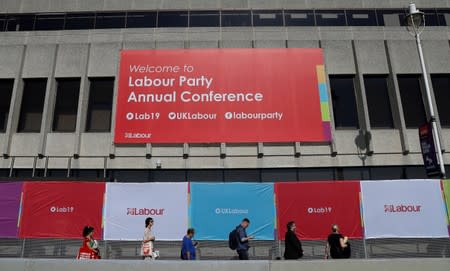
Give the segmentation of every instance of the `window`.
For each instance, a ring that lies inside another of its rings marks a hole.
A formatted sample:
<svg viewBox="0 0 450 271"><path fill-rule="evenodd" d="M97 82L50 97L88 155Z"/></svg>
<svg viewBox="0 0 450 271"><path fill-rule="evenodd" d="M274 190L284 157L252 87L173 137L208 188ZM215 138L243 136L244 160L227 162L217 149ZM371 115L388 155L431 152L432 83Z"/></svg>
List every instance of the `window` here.
<svg viewBox="0 0 450 271"><path fill-rule="evenodd" d="M5 29L6 24L7 20L6 16L4 15L0 15L0 31L4 31Z"/></svg>
<svg viewBox="0 0 450 271"><path fill-rule="evenodd" d="M439 20L435 9L421 9L419 10L425 13L425 22L426 26L439 26Z"/></svg>
<svg viewBox="0 0 450 271"><path fill-rule="evenodd" d="M69 30L84 29L93 29L94 27L95 18L95 14L91 13L71 13L67 14L66 19L65 29Z"/></svg>
<svg viewBox="0 0 450 271"><path fill-rule="evenodd" d="M47 79L42 78L37 79L24 79L24 86L21 107L18 129L18 132L33 132L38 133L41 129L42 114L44 106L47 81Z"/></svg>
<svg viewBox="0 0 450 271"><path fill-rule="evenodd" d="M112 102L113 100L114 78L90 78L90 89L88 111L86 127L86 132L109 132L111 127Z"/></svg>
<svg viewBox="0 0 450 271"><path fill-rule="evenodd" d="M345 26L346 24L345 14L343 10L342 11L336 10L333 11L329 10L317 10L315 13L317 26Z"/></svg>
<svg viewBox="0 0 450 271"><path fill-rule="evenodd" d="M387 80L387 76L381 75L371 75L369 76L364 76L364 83L366 91L366 95L369 113L370 123L372 128L394 128L393 122L388 89Z"/></svg>
<svg viewBox="0 0 450 271"><path fill-rule="evenodd" d="M220 15L219 11L191 11L189 17L189 26L192 27L220 27Z"/></svg>
<svg viewBox="0 0 450 271"><path fill-rule="evenodd" d="M359 128L357 111L354 88L354 76L344 76L340 75L338 76L330 76L330 83L332 98L334 119L336 128Z"/></svg>
<svg viewBox="0 0 450 271"><path fill-rule="evenodd" d="M260 182L260 171L255 169L229 169L224 172L224 181L227 182Z"/></svg>
<svg viewBox="0 0 450 271"><path fill-rule="evenodd" d="M154 182L186 182L186 171L184 170L171 170L157 169L151 171L151 181Z"/></svg>
<svg viewBox="0 0 450 271"><path fill-rule="evenodd" d="M347 22L349 26L377 26L377 23L376 14L374 10L348 10L350 11L346 11Z"/></svg>
<svg viewBox="0 0 450 271"><path fill-rule="evenodd" d="M246 26L251 26L251 20L250 11L223 11L222 14L222 21L221 23L222 27L227 27Z"/></svg>
<svg viewBox="0 0 450 271"><path fill-rule="evenodd" d="M9 113L12 94L14 82L14 79L1 79L0 82L0 133L4 133L6 130Z"/></svg>
<svg viewBox="0 0 450 271"><path fill-rule="evenodd" d="M450 25L450 9L439 9L438 8L437 13L439 24L441 26L445 26Z"/></svg>
<svg viewBox="0 0 450 271"><path fill-rule="evenodd" d="M377 15L378 25L381 26L397 26L404 25L405 11L400 9L392 10L394 9L388 9L386 10L377 10Z"/></svg>
<svg viewBox="0 0 450 271"><path fill-rule="evenodd" d="M281 11L254 11L253 14L253 25L256 26L283 26L283 15Z"/></svg>
<svg viewBox="0 0 450 271"><path fill-rule="evenodd" d="M324 180L331 180L335 179L335 172L334 168L300 168L299 171L299 179L303 181Z"/></svg>
<svg viewBox="0 0 450 271"><path fill-rule="evenodd" d="M36 18L35 26L35 30L64 30L65 16L64 14L57 14L55 15L49 14L45 15L38 15Z"/></svg>
<svg viewBox="0 0 450 271"><path fill-rule="evenodd" d="M187 181L190 182L222 182L224 177L223 170L211 169L213 170L188 170L187 173Z"/></svg>
<svg viewBox="0 0 450 271"><path fill-rule="evenodd" d="M261 181L264 182L279 182L281 181L285 182L294 181L298 181L297 170L298 169L292 168L282 168L278 169L261 169Z"/></svg>
<svg viewBox="0 0 450 271"><path fill-rule="evenodd" d="M405 119L406 127L409 128L417 128L422 124L426 123L426 119L424 106L421 93L420 82L418 75L398 75L398 83L400 91L402 104L403 108L403 114Z"/></svg>
<svg viewBox="0 0 450 271"><path fill-rule="evenodd" d="M188 25L188 12L159 12L158 15L158 22L157 26L160 27L187 27Z"/></svg>
<svg viewBox="0 0 450 271"><path fill-rule="evenodd" d="M95 28L98 29L122 28L125 28L125 13L98 13L96 17L95 24Z"/></svg>
<svg viewBox="0 0 450 271"><path fill-rule="evenodd" d="M53 123L53 131L60 132L74 132L76 127L77 114L80 83L80 78L71 78L69 79L57 79L57 90L55 107Z"/></svg>
<svg viewBox="0 0 450 271"><path fill-rule="evenodd" d="M129 28L152 28L156 27L156 12L130 12L127 14L127 18L126 27Z"/></svg>
<svg viewBox="0 0 450 271"><path fill-rule="evenodd" d="M6 30L9 31L29 31L34 29L34 25L35 17L34 15L11 15L13 16L8 16Z"/></svg>
<svg viewBox="0 0 450 271"><path fill-rule="evenodd" d="M285 16L285 22L286 26L314 26L315 24L314 14L313 11L291 10L284 12Z"/></svg>
<svg viewBox="0 0 450 271"><path fill-rule="evenodd" d="M444 127L450 127L450 74L442 74L438 75L431 75L432 84L434 92L438 111L441 124Z"/></svg>

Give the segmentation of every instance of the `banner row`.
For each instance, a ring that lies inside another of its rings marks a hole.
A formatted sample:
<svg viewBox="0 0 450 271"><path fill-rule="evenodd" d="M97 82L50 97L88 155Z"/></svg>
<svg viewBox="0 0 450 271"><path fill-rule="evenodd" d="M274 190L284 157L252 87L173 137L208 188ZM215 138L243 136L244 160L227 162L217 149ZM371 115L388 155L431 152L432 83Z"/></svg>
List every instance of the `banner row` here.
<svg viewBox="0 0 450 271"><path fill-rule="evenodd" d="M83 182L26 182L0 183L0 238L81 238L82 227L89 225L95 227L94 238L109 240L142 240L145 217L153 217L155 223L153 231L158 240L180 240L188 227L195 227L197 240L228 240L228 234L246 216L251 222L248 232L260 240L284 239L285 225L290 221L296 221L298 237L305 240L324 240L329 233L332 224L338 224L343 234L352 238L432 238L449 237L450 180L387 180L383 181L339 181L280 183L109 183Z"/></svg>

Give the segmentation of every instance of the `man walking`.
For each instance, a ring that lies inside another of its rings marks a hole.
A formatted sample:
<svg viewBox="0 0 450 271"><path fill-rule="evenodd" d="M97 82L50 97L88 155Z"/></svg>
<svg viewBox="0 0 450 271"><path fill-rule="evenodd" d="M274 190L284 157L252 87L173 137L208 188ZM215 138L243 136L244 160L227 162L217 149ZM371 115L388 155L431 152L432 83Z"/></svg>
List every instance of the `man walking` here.
<svg viewBox="0 0 450 271"><path fill-rule="evenodd" d="M236 229L239 239L238 245L236 250L239 256L239 260L247 260L249 259L248 252L250 246L249 245L249 240L253 240L253 236L247 236L246 229L249 226L250 222L248 218L244 218L241 223Z"/></svg>

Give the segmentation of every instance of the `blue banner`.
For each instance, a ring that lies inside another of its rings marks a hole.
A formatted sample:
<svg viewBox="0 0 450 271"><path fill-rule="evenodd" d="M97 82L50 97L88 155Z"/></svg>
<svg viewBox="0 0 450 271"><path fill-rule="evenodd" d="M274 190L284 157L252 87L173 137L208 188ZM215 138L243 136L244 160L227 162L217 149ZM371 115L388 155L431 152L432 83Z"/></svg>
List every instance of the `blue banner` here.
<svg viewBox="0 0 450 271"><path fill-rule="evenodd" d="M195 239L202 240L228 240L228 235L236 226L240 224L243 218L248 218L250 221L250 225L247 229L247 234L255 236L255 240L274 240L275 213L274 194L274 187L272 183L263 184L259 183L190 183L190 204L189 208L190 216L190 226L196 229L196 234Z"/></svg>

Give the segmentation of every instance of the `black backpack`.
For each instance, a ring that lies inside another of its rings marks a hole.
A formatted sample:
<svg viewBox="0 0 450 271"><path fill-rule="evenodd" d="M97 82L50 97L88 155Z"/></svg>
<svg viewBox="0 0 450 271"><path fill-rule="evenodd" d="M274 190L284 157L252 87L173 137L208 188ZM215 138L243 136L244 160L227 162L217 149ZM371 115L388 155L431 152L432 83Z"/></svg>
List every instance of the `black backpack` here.
<svg viewBox="0 0 450 271"><path fill-rule="evenodd" d="M229 233L229 248L232 250L236 250L238 248L239 244L239 234L236 227L236 229L235 229Z"/></svg>

